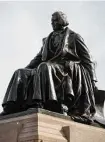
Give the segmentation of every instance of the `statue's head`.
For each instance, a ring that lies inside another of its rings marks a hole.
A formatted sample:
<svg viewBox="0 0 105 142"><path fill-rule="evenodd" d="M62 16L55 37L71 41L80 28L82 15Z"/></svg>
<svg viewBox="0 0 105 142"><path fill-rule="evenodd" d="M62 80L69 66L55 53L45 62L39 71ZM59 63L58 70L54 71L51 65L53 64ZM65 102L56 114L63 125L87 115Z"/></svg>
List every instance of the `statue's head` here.
<svg viewBox="0 0 105 142"><path fill-rule="evenodd" d="M63 28L69 24L67 20L67 19L66 15L62 12L61 11L57 11L52 14L52 19L51 19L53 30L56 30L54 31L59 30Z"/></svg>

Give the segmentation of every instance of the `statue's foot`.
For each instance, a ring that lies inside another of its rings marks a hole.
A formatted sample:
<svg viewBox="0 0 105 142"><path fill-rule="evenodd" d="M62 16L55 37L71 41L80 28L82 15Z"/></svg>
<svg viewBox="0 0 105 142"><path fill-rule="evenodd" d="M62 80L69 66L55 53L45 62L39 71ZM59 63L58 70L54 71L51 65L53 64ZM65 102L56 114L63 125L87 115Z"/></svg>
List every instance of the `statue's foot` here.
<svg viewBox="0 0 105 142"><path fill-rule="evenodd" d="M10 113L8 113L4 111L3 110L0 114L0 116L8 115Z"/></svg>
<svg viewBox="0 0 105 142"><path fill-rule="evenodd" d="M28 111L29 110L37 108L43 108L43 104L40 102L36 102L36 103L28 107Z"/></svg>
<svg viewBox="0 0 105 142"><path fill-rule="evenodd" d="M9 102L8 102L4 105L3 106L3 115L11 114L23 111L23 108L19 107L21 106L15 102L11 101Z"/></svg>
<svg viewBox="0 0 105 142"><path fill-rule="evenodd" d="M88 118L89 117L81 116L71 116L71 118L73 121L85 124L91 125L93 122L93 120Z"/></svg>

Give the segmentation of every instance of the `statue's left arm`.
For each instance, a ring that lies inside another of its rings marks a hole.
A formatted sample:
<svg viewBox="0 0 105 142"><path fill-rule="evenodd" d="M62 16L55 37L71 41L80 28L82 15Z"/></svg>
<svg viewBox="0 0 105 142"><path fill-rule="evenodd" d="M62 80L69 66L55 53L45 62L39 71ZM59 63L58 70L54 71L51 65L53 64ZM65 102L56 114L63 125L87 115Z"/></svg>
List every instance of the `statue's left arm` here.
<svg viewBox="0 0 105 142"><path fill-rule="evenodd" d="M78 34L76 34L76 39L75 37L76 42L75 40L76 44L76 47L77 53L80 59L82 65L86 68L90 75L91 79L93 82L97 81L96 78L95 73L94 62L93 62L88 49L84 42L83 38Z"/></svg>

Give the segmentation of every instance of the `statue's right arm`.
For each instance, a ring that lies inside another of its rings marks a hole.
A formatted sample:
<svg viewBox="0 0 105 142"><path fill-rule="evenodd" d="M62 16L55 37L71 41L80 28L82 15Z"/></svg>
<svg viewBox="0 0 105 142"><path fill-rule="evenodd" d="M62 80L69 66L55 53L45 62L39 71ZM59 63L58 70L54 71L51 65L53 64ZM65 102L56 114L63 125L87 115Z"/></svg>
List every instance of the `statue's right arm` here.
<svg viewBox="0 0 105 142"><path fill-rule="evenodd" d="M36 56L32 61L31 59L31 61L25 68L29 69L33 69L37 68L37 67L42 61L42 47L40 51Z"/></svg>

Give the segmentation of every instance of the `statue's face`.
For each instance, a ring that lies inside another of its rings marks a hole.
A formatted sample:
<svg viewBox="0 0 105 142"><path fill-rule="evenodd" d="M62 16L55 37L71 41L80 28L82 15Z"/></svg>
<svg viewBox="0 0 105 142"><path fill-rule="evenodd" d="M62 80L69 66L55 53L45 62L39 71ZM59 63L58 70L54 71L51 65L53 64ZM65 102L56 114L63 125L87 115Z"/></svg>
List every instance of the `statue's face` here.
<svg viewBox="0 0 105 142"><path fill-rule="evenodd" d="M59 23L59 19L57 15L55 14L56 15L52 15L52 17L51 21L52 27L54 31L58 30L62 27L61 26Z"/></svg>

